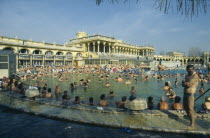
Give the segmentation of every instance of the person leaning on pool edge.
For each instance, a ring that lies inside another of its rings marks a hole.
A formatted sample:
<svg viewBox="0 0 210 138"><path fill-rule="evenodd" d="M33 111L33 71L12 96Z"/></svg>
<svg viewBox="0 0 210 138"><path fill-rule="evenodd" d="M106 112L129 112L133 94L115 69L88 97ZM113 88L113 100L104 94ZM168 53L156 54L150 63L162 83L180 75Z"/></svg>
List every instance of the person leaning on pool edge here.
<svg viewBox="0 0 210 138"><path fill-rule="evenodd" d="M194 95L196 92L196 91L198 84L198 80L199 80L198 76L194 71L194 66L192 65L187 65L186 69L188 73L185 77L183 81L182 80L182 85L184 88L183 105L185 110L187 114L190 119L190 126L195 126L195 122L194 107Z"/></svg>

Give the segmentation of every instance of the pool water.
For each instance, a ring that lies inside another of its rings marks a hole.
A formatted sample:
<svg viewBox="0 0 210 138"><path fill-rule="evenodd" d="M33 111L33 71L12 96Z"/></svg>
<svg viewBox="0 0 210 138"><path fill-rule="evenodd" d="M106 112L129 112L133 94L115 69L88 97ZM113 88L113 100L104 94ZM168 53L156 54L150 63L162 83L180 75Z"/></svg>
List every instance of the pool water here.
<svg viewBox="0 0 210 138"><path fill-rule="evenodd" d="M18 111L3 107L0 106L0 136L1 138L16 137L29 137L38 138L42 137L49 138L59 137L74 138L87 138L91 137L91 138L95 137L108 138L112 137L115 138L121 137L120 138L134 137L132 138L141 137L152 137L156 138L165 137L180 137L184 138L191 137L209 137L207 136L202 135L186 134L177 134L169 133L155 132L141 131L133 130L130 133L122 132L121 129L117 129L104 127L100 127L74 123L49 119L23 113Z"/></svg>
<svg viewBox="0 0 210 138"><path fill-rule="evenodd" d="M136 76L137 82L132 78L128 75L126 77L124 73L109 74L111 75L106 80L106 74L101 74L103 75L103 79L100 77L102 76L97 73L82 74L76 73L69 73L64 75L68 78L68 81L64 80L61 82L58 77L53 79L52 75L44 76L45 81L41 85L43 88L44 83L48 83L48 88L52 89L53 100L54 99L60 100L64 90L68 90L68 94L73 102L75 96L80 96L81 101L84 103L88 103L89 96L94 98L94 103L97 104L99 103L100 97L101 94L105 94L108 102L110 106L115 107L115 101L121 101L121 96L127 96L127 99L130 95L130 91L132 86L134 86L136 90L136 96L147 99L150 96L154 97L155 104L155 108L157 108L157 104L162 96L166 97L166 93L163 89L166 81L171 81L172 87L175 92L177 96L183 97L183 88L181 85L182 79L183 81L184 76L178 76L178 86L175 86L174 82L176 77L165 77L165 80L161 81L156 78L149 77L149 80L145 81L140 75ZM182 74L186 74L186 70L170 70L172 71L150 72L145 73L148 74L153 74L157 73L166 74L175 74L177 73ZM205 97L210 95L210 92L196 101L195 106L196 110L199 110L201 105L204 101ZM79 80L83 79L85 80L90 77L89 87L85 88L81 85L80 86ZM56 83L60 85L62 90L62 94L56 96L54 92ZM69 84L74 82L77 82L78 87L72 91ZM41 76L38 80L27 80L26 84L33 85L37 81L41 80ZM123 82L116 82L114 78L119 77L120 74L122 76ZM204 88L206 91L210 86L210 82L206 82ZM114 98L109 98L109 92L114 90ZM126 85L125 82L128 77L131 81L131 85ZM171 104L174 102L172 99L166 98L166 101ZM197 93L195 97L199 96L198 90L199 90L201 86L200 83L197 89ZM106 81L109 81L110 87L105 86ZM102 81L99 84L99 78ZM138 73L141 74L141 72Z"/></svg>

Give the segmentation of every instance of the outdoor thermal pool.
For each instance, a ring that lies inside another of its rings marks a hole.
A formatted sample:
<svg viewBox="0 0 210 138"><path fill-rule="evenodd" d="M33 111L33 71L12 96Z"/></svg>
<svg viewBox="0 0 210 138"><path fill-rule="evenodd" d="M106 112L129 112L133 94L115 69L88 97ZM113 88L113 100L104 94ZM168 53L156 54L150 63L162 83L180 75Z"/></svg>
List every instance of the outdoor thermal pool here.
<svg viewBox="0 0 210 138"><path fill-rule="evenodd" d="M52 89L52 99L62 100L63 91L67 90L68 94L72 99L69 101L74 101L74 96L80 96L80 98L83 103L88 103L89 96L94 98L94 103L97 104L99 103L100 97L101 94L105 94L110 107L115 107L115 101L121 101L121 96L127 96L127 99L130 95L130 91L132 86L134 86L136 90L136 96L147 99L150 96L154 97L155 107L157 109L157 104L162 96L166 97L166 93L163 89L166 81L170 81L172 85L173 90L175 91L176 95L182 97L183 95L183 87L181 86L181 82L185 76L178 76L178 86L175 86L174 82L176 77L165 77L165 80L160 81L155 78L149 77L149 80L145 81L140 75L136 76L137 82L133 78L129 76L125 76L124 73L111 73L107 80L106 78L106 74L99 75L98 73L81 74L79 73L70 73L66 74L67 82L64 78L63 81L59 81L59 77L55 78L51 75L44 76L44 82L40 83L42 88L45 82L49 86L47 87ZM208 93L196 101L195 105L196 111L200 109L201 104L203 103L206 96L209 96L209 93ZM177 73L182 74L187 72L184 70L173 70L169 71L162 71L159 73L163 74L175 74ZM88 77L91 80L87 88L84 88L79 82L80 79L86 80ZM54 91L56 83L61 86L62 92L60 95L55 95ZM35 80L28 79L25 83L33 86L36 82L41 80L41 76L37 78L39 79ZM69 84L77 81L77 88L72 91ZM122 76L123 82L116 82L114 78L119 77L120 74ZM210 82L206 82L204 86L204 90L210 89ZM114 98L109 98L109 91L114 91ZM129 77L131 81L131 85L126 85L125 82ZM109 81L111 87L106 87L105 84L106 81ZM166 101L172 104L173 100L166 98ZM200 89L201 85L199 84L197 91ZM200 96L198 92L195 97ZM157 72L151 72L152 74ZM99 84L99 79L101 81Z"/></svg>

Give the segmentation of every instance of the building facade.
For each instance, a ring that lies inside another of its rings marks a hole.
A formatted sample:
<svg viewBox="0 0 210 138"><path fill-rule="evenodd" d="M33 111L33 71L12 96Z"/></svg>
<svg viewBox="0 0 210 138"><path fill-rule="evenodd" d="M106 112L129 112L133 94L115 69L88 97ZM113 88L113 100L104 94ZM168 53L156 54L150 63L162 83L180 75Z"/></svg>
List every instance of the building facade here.
<svg viewBox="0 0 210 138"><path fill-rule="evenodd" d="M101 35L94 35L90 36L85 32L80 32L76 34L76 38L70 40L70 42L63 45L41 42L34 41L30 40L25 40L16 38L12 38L0 36L0 50L11 50L15 53L16 59L16 68L22 67L26 67L31 65L44 66L50 66L54 65L58 66L71 65L80 66L90 64L129 64L140 63L150 65L149 61L154 59L153 58L155 48L151 46L140 46L128 44L120 40L115 39L114 37L110 37Z"/></svg>
<svg viewBox="0 0 210 138"><path fill-rule="evenodd" d="M210 52L203 52L201 56L189 57L191 56L185 56L184 53L174 52L169 52L167 53L165 54L167 55L154 55L154 60L159 61L174 62L178 62L176 61L180 62L180 65L194 64L199 65L206 65L210 64Z"/></svg>

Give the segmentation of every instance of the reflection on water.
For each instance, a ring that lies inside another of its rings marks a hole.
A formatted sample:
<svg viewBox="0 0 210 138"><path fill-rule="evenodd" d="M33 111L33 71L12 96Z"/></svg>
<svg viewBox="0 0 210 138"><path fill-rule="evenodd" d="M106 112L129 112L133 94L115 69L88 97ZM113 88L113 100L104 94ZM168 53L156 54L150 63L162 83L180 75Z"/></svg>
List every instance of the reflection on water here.
<svg viewBox="0 0 210 138"><path fill-rule="evenodd" d="M61 94L59 95L55 95L54 91L56 83L57 83L61 86L62 90L62 92L67 89L68 93L68 96L69 94L72 100L76 96L80 96L80 99L86 103L87 103L89 97L93 97L95 103L99 103L100 95L102 94L106 94L106 97L109 103L109 106L115 106L115 101L120 101L122 96L126 96L129 97L131 88L133 86L135 87L137 94L136 92L137 97L148 98L146 97L152 96L154 97L155 103L155 109L159 100L162 96L166 96L166 94L163 90L164 85L166 81L170 81L172 85L173 89L178 96L182 97L183 95L183 88L181 85L181 81L183 80L184 76L178 76L178 86L175 86L174 82L176 77L165 77L165 81L160 81L155 78L150 77L148 81L143 81L145 80L141 76L131 77L129 75L125 76L124 74L111 74L107 79L106 74L102 74L103 76L96 74L98 73L82 74L75 73L73 74L69 73L65 75L67 79L67 82L65 78L62 82L58 81L58 78L53 78L52 75L48 76L44 76L45 78L44 77L45 82L41 84L42 88L44 83L47 83L49 88L52 88L52 91L53 99L61 100ZM184 74L187 72L184 70L172 70L170 71L152 72L151 70L150 74L160 73L163 74L174 74L178 73L180 74ZM89 87L85 88L81 85L80 86L79 80L83 79L84 80L88 79L86 78L90 78ZM195 106L197 109L200 108L201 103L204 101L205 96L204 96L197 101L196 100ZM41 79L42 78L38 78L38 80L27 80L27 84L33 85L36 81L40 81ZM70 83L77 82L77 88L75 89L70 89ZM119 75L121 75L123 80L123 82L117 82L116 83L115 78L120 76ZM112 91L110 90L114 91L114 98L111 99L109 96L109 91ZM206 84L205 82L204 90L206 90L210 87L210 83L208 81ZM131 81L131 85L126 85L125 82L129 77ZM111 86L106 88L105 84L108 80ZM171 104L173 100L167 98L167 102ZM199 84L197 91L201 88ZM200 95L197 93L196 98ZM98 82L100 78L101 82ZM137 79L137 82L134 80Z"/></svg>

